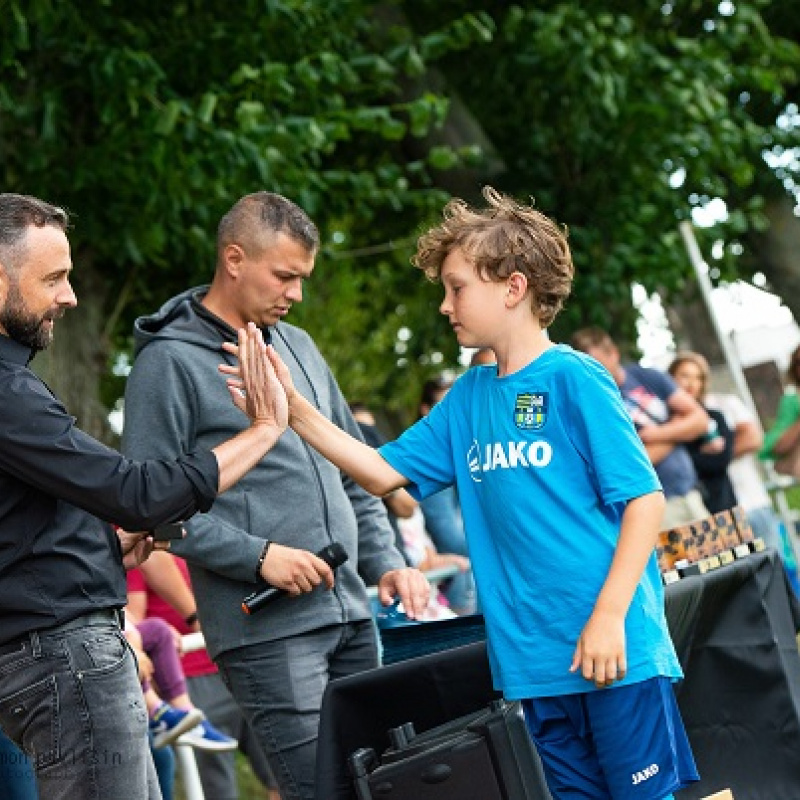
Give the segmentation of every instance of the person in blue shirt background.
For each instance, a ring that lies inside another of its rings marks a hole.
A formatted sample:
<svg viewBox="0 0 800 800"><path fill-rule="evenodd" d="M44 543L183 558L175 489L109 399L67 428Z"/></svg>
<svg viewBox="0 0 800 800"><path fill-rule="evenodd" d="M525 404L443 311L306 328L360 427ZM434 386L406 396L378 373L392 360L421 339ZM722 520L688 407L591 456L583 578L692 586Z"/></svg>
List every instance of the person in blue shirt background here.
<svg viewBox="0 0 800 800"><path fill-rule="evenodd" d="M682 676L664 617L663 590L653 550L665 503L661 487L610 373L593 359L550 341L545 332L570 292L575 269L563 231L545 215L485 187L486 208L477 211L458 199L446 205L443 221L420 238L413 261L429 278L442 281L445 293L441 305L462 347L491 347L497 359L497 369L471 369L461 376L440 403L396 440L374 451L324 419L294 388L285 365L270 347L266 352L285 391L292 429L376 496L405 485L419 499L453 484L458 489L472 562L486 624L488 652L495 686L510 700L520 700L554 798L661 800L699 778L670 683ZM231 388L239 386L235 368L229 368Z"/></svg>
<svg viewBox="0 0 800 800"><path fill-rule="evenodd" d="M667 373L631 362L622 363L618 347L607 332L597 327L587 327L574 332L569 340L572 347L590 355L607 369L618 386L629 414L653 464L666 498L665 511L659 526L660 530L666 530L709 516L710 512L698 487L698 475L686 445L708 432L710 419L704 408Z"/></svg>
<svg viewBox="0 0 800 800"><path fill-rule="evenodd" d="M459 500L455 487L450 486L421 500L420 506L424 519L425 529L439 552L457 554L465 557L469 555ZM452 610L458 614L472 614L479 610L473 576L471 570L456 575L442 588ZM418 410L420 418L427 416L435 405L442 400L452 386L452 381L441 377L427 380L423 386Z"/></svg>

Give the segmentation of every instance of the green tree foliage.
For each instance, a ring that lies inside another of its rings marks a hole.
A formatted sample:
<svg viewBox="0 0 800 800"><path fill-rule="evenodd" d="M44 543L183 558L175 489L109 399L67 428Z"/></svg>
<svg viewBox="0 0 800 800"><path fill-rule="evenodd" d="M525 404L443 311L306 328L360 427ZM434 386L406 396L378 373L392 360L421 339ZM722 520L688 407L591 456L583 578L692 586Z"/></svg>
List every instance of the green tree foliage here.
<svg viewBox="0 0 800 800"><path fill-rule="evenodd" d="M408 265L413 229L443 203L446 194L434 186L436 169L460 163L460 153L443 146L410 159L403 150L405 140L418 139L443 122L448 102L430 91L408 97L399 88L405 77L419 72L427 45L406 26L379 27L371 4L357 0L209 2L142 3L132 2L65 3L31 0L9 5L0 42L0 144L3 189L40 195L71 208L77 216L72 237L79 297L101 305L103 329L87 333L103 343L98 354L123 346L134 316L157 307L175 291L208 280L213 269L215 225L223 212L242 194L263 188L283 193L299 202L319 224L325 244L306 304L292 316L316 335L348 389L367 399L377 386L376 402L407 394L425 372L421 333L435 328L439 339L445 328L436 317L434 291ZM336 250L358 250L395 239L406 243L375 258L336 258ZM398 371L393 351L399 325L416 331L404 369ZM441 53L471 45L471 37L447 38ZM87 365L80 392L90 391L92 366ZM456 347L450 336L443 344L451 361Z"/></svg>
<svg viewBox="0 0 800 800"><path fill-rule="evenodd" d="M457 345L437 308L442 293L407 264L418 228L436 217L452 188L474 200L487 173L496 186L521 198L534 196L540 208L569 227L578 270L575 294L554 333L590 322L631 330L630 281L677 290L690 273L675 224L708 197L724 197L732 214L714 236L732 241L763 225L762 195L779 185L762 159L764 147L789 146L792 134L774 123L797 81L798 47L782 37L778 6L792 14L790 0L767 3L763 0L739 2L527 2L314 0L178 0L172 3L96 0L85 3L6 0L0 27L0 165L3 190L36 194L63 204L77 213L73 234L76 285L85 309L70 316L89 321L81 336L92 344L74 392L90 393L114 354L127 347L132 320L187 286L208 281L213 267L215 222L239 195L263 188L287 194L307 209L321 227L324 245L304 302L289 318L314 334L349 396L397 411L411 408L422 380L438 367L456 364ZM736 276L745 263L729 250L721 263L723 276ZM120 383L106 382L105 402L120 394ZM670 186L670 175L686 173L681 187ZM61 357L75 371L73 349Z"/></svg>
<svg viewBox="0 0 800 800"><path fill-rule="evenodd" d="M464 70L458 57L447 56L441 65L451 89L458 92L474 112L509 169L502 182L513 194L534 196L541 209L569 226L578 272L574 296L556 328L563 331L590 321L630 333L633 321L627 288L635 280L651 290L679 291L691 273L676 226L693 208L719 196L729 205L729 219L700 240L707 253L712 237L734 244L748 231L764 229L763 194L784 191L762 158L765 148L798 146L798 134L775 125L790 90L796 97L800 51L796 43L782 38L781 16L792 16L789 4L761 2L600 2L483 3L494 25L474 69ZM452 12L452 3L414 2L414 24L441 27ZM718 263L722 277L749 277L757 262L744 266L734 246ZM769 6L771 30L760 12ZM682 174L680 187L669 182Z"/></svg>

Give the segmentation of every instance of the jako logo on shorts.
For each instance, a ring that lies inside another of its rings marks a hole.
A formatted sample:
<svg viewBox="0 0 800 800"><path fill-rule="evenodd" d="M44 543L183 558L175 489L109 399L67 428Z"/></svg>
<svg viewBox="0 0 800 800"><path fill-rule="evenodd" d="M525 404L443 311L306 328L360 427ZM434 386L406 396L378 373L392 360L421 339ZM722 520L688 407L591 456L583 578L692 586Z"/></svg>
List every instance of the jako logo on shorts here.
<svg viewBox="0 0 800 800"><path fill-rule="evenodd" d="M632 774L632 785L636 785L651 778L659 772L659 767L655 763L648 766L643 769Z"/></svg>

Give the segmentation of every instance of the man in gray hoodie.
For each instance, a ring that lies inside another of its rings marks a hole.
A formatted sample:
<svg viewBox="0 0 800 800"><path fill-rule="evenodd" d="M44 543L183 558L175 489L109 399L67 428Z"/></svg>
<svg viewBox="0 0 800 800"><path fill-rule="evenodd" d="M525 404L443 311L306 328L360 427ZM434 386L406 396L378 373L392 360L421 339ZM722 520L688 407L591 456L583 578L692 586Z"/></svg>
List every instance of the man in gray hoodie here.
<svg viewBox="0 0 800 800"><path fill-rule="evenodd" d="M423 613L429 586L421 572L408 568L395 546L383 506L291 432L287 430L269 454L236 487L217 500L212 512L186 522L187 537L172 548L188 562L208 650L268 755L284 800L313 800L317 732L322 695L329 680L377 666L377 642L365 584L378 585L380 598L386 604L399 595L410 618ZM218 224L216 269L211 286L191 289L169 300L156 314L138 319L135 325L136 359L127 383L123 448L130 457L172 457L204 445L212 446L243 427L242 416L233 405L217 369L222 358L234 362L221 348L245 321L254 320L288 365L298 389L336 424L358 437L360 431L330 370L308 333L282 321L294 303L302 301L302 283L311 276L319 243L317 227L299 207L280 195L261 192L241 198ZM325 587L313 554L335 541L343 545L349 559L337 569L334 588ZM285 591L256 614L242 613L242 599L265 582Z"/></svg>

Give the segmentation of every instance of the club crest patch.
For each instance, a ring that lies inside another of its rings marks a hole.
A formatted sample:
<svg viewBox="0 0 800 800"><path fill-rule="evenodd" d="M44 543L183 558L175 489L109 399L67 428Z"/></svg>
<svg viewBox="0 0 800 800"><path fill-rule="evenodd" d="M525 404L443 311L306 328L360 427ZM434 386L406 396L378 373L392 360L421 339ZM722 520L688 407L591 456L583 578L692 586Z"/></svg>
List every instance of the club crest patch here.
<svg viewBox="0 0 800 800"><path fill-rule="evenodd" d="M549 401L547 392L518 393L514 410L514 421L517 428L527 430L540 430L546 422Z"/></svg>

